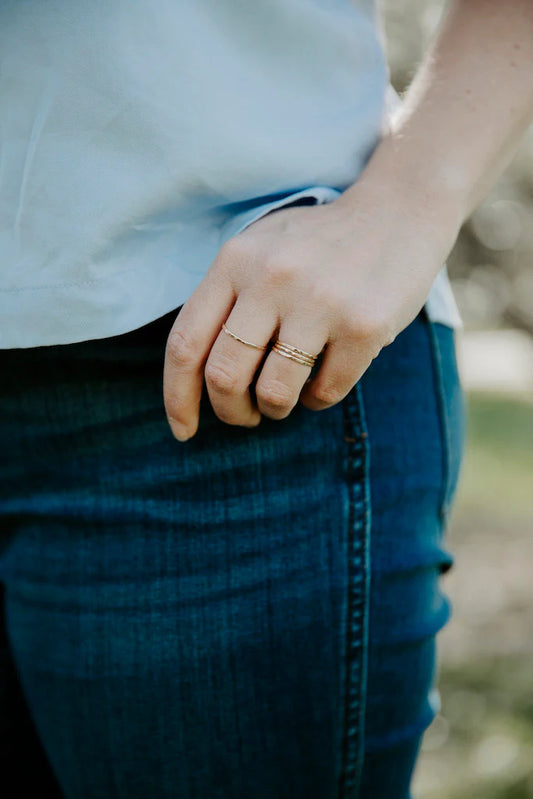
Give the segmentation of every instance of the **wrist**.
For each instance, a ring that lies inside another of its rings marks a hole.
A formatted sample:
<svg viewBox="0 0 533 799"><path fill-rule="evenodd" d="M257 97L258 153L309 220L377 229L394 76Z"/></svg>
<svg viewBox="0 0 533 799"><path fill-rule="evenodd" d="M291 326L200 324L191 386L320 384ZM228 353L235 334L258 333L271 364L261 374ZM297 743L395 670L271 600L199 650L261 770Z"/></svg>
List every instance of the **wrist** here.
<svg viewBox="0 0 533 799"><path fill-rule="evenodd" d="M461 226L467 216L468 200L467 180L461 170L452 164L443 162L427 147L422 151L405 133L389 132L379 143L357 181L342 194L343 203L357 205L361 200L361 192L381 195L383 201L392 208L399 208L406 215L435 233L442 241L442 247L449 250L454 243Z"/></svg>

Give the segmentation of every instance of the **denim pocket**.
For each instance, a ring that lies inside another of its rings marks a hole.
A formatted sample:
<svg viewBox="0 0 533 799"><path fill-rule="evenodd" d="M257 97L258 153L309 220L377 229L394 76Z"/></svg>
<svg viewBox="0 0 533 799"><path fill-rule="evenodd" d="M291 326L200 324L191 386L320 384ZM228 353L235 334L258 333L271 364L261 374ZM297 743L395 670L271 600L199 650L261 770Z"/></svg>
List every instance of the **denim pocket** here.
<svg viewBox="0 0 533 799"><path fill-rule="evenodd" d="M457 490L464 456L466 439L466 395L459 375L457 359L455 332L453 328L440 322L433 321L427 317L428 329L432 354L436 395L439 410L442 438L443 466L443 479L438 511L442 524L446 528Z"/></svg>

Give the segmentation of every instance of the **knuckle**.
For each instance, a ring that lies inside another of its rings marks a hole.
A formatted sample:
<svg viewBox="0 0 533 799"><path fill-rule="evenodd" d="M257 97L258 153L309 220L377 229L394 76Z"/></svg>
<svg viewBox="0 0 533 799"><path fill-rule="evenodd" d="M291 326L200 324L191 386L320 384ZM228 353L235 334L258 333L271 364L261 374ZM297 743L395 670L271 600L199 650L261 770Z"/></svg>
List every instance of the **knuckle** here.
<svg viewBox="0 0 533 799"><path fill-rule="evenodd" d="M219 250L219 258L222 264L240 262L249 258L253 253L252 242L244 236L240 234L236 234L225 241Z"/></svg>
<svg viewBox="0 0 533 799"><path fill-rule="evenodd" d="M393 329L391 321L389 317L383 317L378 320L378 325L376 338L377 338L381 346L383 346L393 340L394 334Z"/></svg>
<svg viewBox="0 0 533 799"><path fill-rule="evenodd" d="M256 387L256 395L261 404L278 411L290 410L294 403L292 393L288 386L278 381L270 381L262 385Z"/></svg>
<svg viewBox="0 0 533 799"><path fill-rule="evenodd" d="M349 319L349 310L344 315L343 308L345 301L341 293L340 286L325 282L321 284L317 284L313 286L311 295L317 306L321 307L327 314L337 318L341 318L345 315Z"/></svg>
<svg viewBox="0 0 533 799"><path fill-rule="evenodd" d="M395 331L390 328L389 328L384 337L384 339L382 343L382 347L388 346L394 342L396 338L397 334Z"/></svg>
<svg viewBox="0 0 533 799"><path fill-rule="evenodd" d="M186 335L179 329L176 329L170 332L167 340L166 351L174 365L187 367L195 363L198 357L198 349L192 339Z"/></svg>
<svg viewBox="0 0 533 799"><path fill-rule="evenodd" d="M359 313L350 322L350 330L353 338L372 347L378 344L381 346L382 342L390 336L388 321L378 314L365 314Z"/></svg>
<svg viewBox="0 0 533 799"><path fill-rule="evenodd" d="M246 230L227 239L219 250L215 259L216 267L220 274L235 287L240 285L242 280L249 272L250 263L255 263L257 258L254 241L243 236Z"/></svg>
<svg viewBox="0 0 533 799"><path fill-rule="evenodd" d="M311 393L314 398L328 405L334 405L342 399L344 395L339 390L337 385L327 384L322 386L318 386L313 389Z"/></svg>
<svg viewBox="0 0 533 799"><path fill-rule="evenodd" d="M236 255L240 255L242 249L242 245L240 241L237 236L232 236L223 243L219 250L219 254L222 260L233 259Z"/></svg>
<svg viewBox="0 0 533 799"><path fill-rule="evenodd" d="M239 376L234 363L225 363L222 361L216 361L212 362L208 362L205 369L205 379L207 384L218 393L223 394L233 394L237 392L239 388Z"/></svg>
<svg viewBox="0 0 533 799"><path fill-rule="evenodd" d="M274 287L281 286L285 286L295 278L297 270L294 263L290 263L282 259L277 259L274 261L268 261L264 264L263 273L263 278L266 284Z"/></svg>

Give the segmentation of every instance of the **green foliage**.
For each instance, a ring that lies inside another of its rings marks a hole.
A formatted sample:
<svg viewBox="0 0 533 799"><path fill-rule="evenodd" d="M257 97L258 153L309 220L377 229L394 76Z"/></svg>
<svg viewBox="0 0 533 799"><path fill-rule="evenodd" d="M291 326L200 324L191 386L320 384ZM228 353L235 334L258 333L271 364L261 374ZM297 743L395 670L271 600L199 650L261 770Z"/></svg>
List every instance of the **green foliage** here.
<svg viewBox="0 0 533 799"><path fill-rule="evenodd" d="M533 799L533 683L532 672L533 644L533 579L533 403L502 395L475 392L467 394L467 450L448 537L456 562L443 587L452 599L455 614L439 639L441 712L425 736L415 779L413 799Z"/></svg>
<svg viewBox="0 0 533 799"><path fill-rule="evenodd" d="M467 404L467 446L461 483L458 493L458 506L466 510L477 509L499 513L521 513L533 515L533 404L517 398L487 394L483 392L469 392Z"/></svg>

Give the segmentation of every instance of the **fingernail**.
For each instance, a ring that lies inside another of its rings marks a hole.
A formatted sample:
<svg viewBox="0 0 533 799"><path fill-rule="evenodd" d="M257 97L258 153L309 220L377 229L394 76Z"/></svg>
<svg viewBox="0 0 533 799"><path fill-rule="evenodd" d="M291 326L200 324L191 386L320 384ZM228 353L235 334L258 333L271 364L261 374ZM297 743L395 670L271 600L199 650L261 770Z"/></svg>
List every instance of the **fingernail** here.
<svg viewBox="0 0 533 799"><path fill-rule="evenodd" d="M171 417L168 417L169 424L171 428L173 435L180 441L186 441L190 437L188 433L186 428L180 423Z"/></svg>

